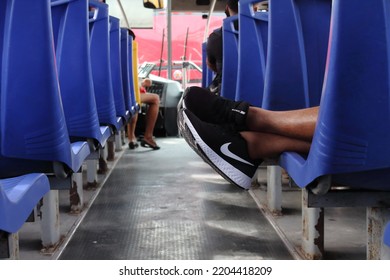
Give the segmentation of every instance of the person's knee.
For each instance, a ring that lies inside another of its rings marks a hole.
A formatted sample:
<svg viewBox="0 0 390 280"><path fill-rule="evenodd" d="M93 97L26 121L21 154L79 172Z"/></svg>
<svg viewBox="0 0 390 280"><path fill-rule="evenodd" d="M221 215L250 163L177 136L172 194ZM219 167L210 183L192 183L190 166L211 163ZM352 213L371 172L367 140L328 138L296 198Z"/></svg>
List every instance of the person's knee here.
<svg viewBox="0 0 390 280"><path fill-rule="evenodd" d="M152 103L158 105L159 105L160 101L160 99L159 95L155 94L153 94Z"/></svg>
<svg viewBox="0 0 390 280"><path fill-rule="evenodd" d="M148 96L141 96L144 98L141 98L141 102L149 105L159 105L160 101L159 95L153 93L149 93L149 94L146 95Z"/></svg>

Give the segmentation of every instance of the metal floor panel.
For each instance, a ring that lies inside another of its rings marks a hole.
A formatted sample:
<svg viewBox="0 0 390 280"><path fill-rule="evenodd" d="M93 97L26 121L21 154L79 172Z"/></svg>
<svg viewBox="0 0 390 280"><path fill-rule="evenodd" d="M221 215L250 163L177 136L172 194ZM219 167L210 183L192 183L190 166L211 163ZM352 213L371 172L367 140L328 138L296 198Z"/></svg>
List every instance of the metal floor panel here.
<svg viewBox="0 0 390 280"><path fill-rule="evenodd" d="M181 138L159 138L157 143L162 147L158 152L140 147L134 150L129 150L125 152L108 179L84 219L58 259L103 260L172 260L253 259L293 259L273 228L262 214L250 194L229 184L216 173L195 154Z"/></svg>

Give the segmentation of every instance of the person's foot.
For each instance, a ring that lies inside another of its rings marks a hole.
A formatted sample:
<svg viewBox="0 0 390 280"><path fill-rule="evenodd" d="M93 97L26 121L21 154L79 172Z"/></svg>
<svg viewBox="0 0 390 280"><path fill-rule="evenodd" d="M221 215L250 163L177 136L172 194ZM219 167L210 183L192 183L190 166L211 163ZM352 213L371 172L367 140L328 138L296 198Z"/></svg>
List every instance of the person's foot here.
<svg viewBox="0 0 390 280"><path fill-rule="evenodd" d="M245 130L246 126L245 122L250 104L244 101L233 101L219 96L199 87L189 87L183 94L180 106L189 110L201 120L205 122L216 124L233 124L235 128L239 131Z"/></svg>
<svg viewBox="0 0 390 280"><path fill-rule="evenodd" d="M141 146L144 147L148 147L154 149L152 150L156 150L160 149L160 148L153 139L154 138L146 138L144 137L141 141Z"/></svg>
<svg viewBox="0 0 390 280"><path fill-rule="evenodd" d="M134 141L130 141L128 145L129 147L129 149L134 149L138 147L139 146L136 140Z"/></svg>
<svg viewBox="0 0 390 280"><path fill-rule="evenodd" d="M187 109L183 109L181 113L183 114L183 124L181 132L184 138L193 150L199 154L211 167L227 180L235 185L245 189L249 189L252 183L252 179L261 161L251 159L248 154L246 142L237 131L232 131L221 125L212 124L204 122Z"/></svg>

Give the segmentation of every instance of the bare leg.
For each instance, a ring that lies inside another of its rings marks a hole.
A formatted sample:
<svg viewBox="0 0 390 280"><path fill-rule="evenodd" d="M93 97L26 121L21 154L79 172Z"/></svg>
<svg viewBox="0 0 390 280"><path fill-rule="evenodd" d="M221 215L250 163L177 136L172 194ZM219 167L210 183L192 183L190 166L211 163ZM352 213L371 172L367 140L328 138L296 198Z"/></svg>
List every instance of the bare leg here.
<svg viewBox="0 0 390 280"><path fill-rule="evenodd" d="M246 121L247 126L250 131L254 131L275 134L291 138L304 140L310 142L313 136L318 115L319 107L315 107L297 110L285 111L271 111L256 107L250 107Z"/></svg>
<svg viewBox="0 0 390 280"><path fill-rule="evenodd" d="M292 151L300 153L308 153L310 148L311 143L308 141L288 137L275 134L256 132L246 131L241 133L242 137L246 140L248 146L248 150L249 154L252 159L256 159L273 158L279 156L283 152L288 151Z"/></svg>
<svg viewBox="0 0 390 280"><path fill-rule="evenodd" d="M149 105L148 109L146 113L146 118L145 131L144 138L150 143L155 144L155 143L153 139L153 133L159 110L159 101L160 103L159 96L156 94L148 93L146 94L141 94L141 102Z"/></svg>
<svg viewBox="0 0 390 280"><path fill-rule="evenodd" d="M136 125L138 118L138 113L132 117L128 124L127 129L127 134L129 142L136 142L137 139L136 138L135 133Z"/></svg>

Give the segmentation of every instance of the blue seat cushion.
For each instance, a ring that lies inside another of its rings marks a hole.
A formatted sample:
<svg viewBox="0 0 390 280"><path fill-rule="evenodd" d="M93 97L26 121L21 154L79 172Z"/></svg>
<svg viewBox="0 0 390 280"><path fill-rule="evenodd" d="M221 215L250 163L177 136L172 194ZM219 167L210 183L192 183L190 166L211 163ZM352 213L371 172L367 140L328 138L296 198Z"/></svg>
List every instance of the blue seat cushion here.
<svg viewBox="0 0 390 280"><path fill-rule="evenodd" d="M32 173L33 174L28 174L17 177L0 180L0 229L10 233L16 233L22 226L38 202L50 189L48 178L44 174Z"/></svg>

